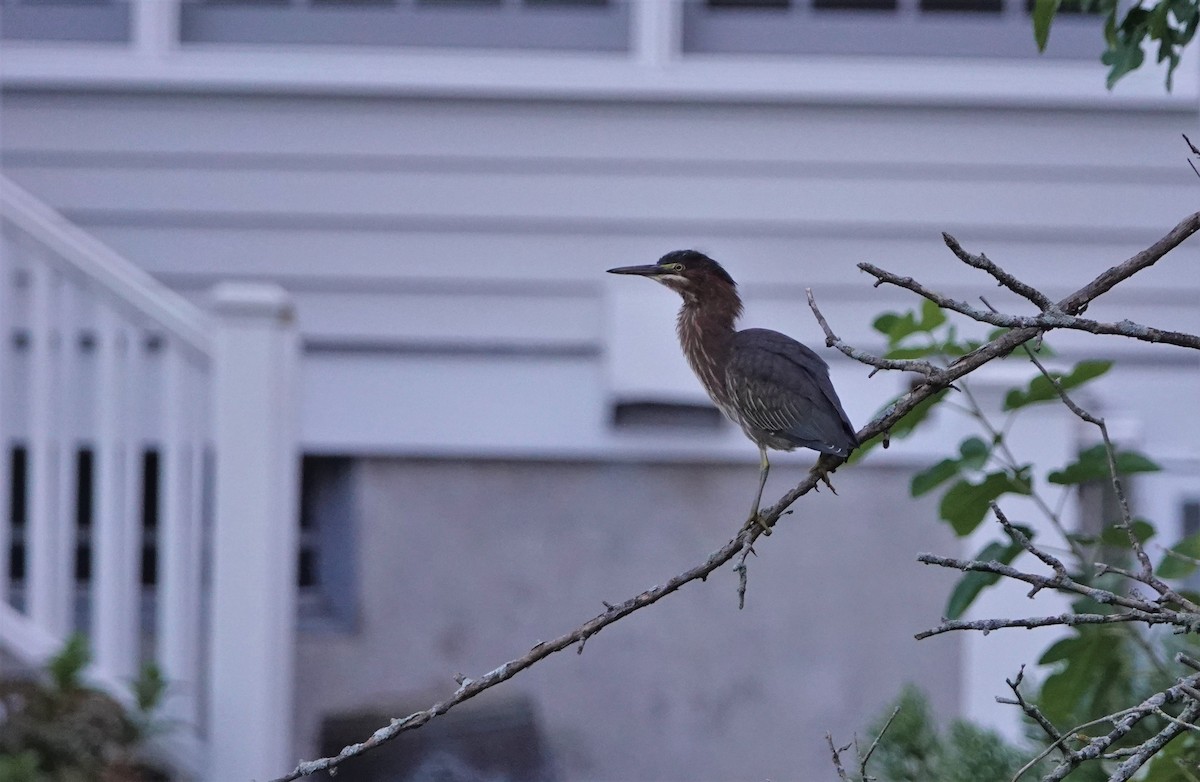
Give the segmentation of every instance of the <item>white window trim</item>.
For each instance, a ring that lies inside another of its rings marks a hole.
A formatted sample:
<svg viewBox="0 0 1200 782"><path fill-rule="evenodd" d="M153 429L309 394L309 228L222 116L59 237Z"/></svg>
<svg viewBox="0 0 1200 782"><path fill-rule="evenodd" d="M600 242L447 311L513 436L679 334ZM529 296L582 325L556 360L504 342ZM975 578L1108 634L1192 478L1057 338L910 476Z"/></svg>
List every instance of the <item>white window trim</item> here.
<svg viewBox="0 0 1200 782"><path fill-rule="evenodd" d="M1083 108L1135 108L1194 112L1200 109L1200 47L1190 47L1176 73L1173 93L1164 91L1164 69L1150 64L1123 79L1111 93L1104 87L1106 68L1099 62L1084 61L845 56L758 56L681 54L679 4L652 0L634 0L630 52L610 53L436 49L363 49L327 46L180 45L172 37L177 25L179 0L134 0L133 40L126 45L6 42L0 61L0 86L21 89L126 89L180 91L265 91L289 93L676 101Z"/></svg>

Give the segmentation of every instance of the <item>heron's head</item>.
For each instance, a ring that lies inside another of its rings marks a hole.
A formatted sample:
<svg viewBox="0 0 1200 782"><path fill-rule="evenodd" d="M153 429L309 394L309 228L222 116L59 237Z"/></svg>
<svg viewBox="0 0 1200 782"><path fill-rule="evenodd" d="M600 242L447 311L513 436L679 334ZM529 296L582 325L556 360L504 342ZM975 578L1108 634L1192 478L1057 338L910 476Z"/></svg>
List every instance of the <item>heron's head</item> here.
<svg viewBox="0 0 1200 782"><path fill-rule="evenodd" d="M718 296L736 293L736 283L721 265L701 252L694 250L677 250L662 256L656 264L608 269L608 273L644 276L655 280L676 291L689 300L702 300L711 296Z"/></svg>

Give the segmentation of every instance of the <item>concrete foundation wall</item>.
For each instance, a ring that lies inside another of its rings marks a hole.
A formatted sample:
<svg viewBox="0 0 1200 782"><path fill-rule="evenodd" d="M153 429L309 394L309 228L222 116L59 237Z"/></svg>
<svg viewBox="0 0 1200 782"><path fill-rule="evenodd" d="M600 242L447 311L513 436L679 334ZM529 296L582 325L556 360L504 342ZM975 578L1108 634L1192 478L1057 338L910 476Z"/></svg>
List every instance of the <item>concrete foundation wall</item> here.
<svg viewBox="0 0 1200 782"><path fill-rule="evenodd" d="M826 492L805 499L750 558L746 608L737 610L737 577L728 567L588 640L583 654L559 653L486 696L495 699L529 696L560 780L818 779L833 773L823 739L827 730L848 741L911 679L927 689L939 711L953 713L959 698L959 641L955 637L916 641L912 634L938 621L951 580L913 560L919 551L955 552L958 544L930 517L928 503L897 505L908 479L900 470L862 469L834 476L840 497ZM359 521L356 548L364 583L357 628L347 634L307 635L300 641L297 678L300 754L313 755L323 715L367 710L398 717L453 693L455 673L477 676L604 611L602 601L619 602L697 563L736 532L755 488L755 466L376 459L361 461L356 478ZM780 468L767 493L781 491L797 470ZM400 737L401 742L422 740L419 732Z"/></svg>

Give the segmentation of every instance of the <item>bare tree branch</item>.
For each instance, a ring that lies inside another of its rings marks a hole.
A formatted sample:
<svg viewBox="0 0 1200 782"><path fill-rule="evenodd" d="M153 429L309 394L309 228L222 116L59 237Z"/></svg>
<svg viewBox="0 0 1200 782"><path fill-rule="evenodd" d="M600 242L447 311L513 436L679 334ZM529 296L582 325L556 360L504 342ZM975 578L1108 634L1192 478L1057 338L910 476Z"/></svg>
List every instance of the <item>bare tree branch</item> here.
<svg viewBox="0 0 1200 782"><path fill-rule="evenodd" d="M344 761L420 726L481 692L505 681L550 655L579 644L625 616L653 604L691 582L703 579L750 547L765 530L771 528L795 501L814 489L825 474L844 463L843 457L823 457L804 479L753 520L748 521L734 537L699 564L613 607L552 641L537 644L526 653L475 679L463 678L454 694L424 710L391 721L361 743L348 745L338 755L302 762L290 773L272 782L288 782L317 772L335 769ZM925 400L949 387L952 383L994 359L1005 355L1051 328L1066 327L1040 324L1015 328L952 362L948 367L924 374L926 379L879 414L857 433L861 443L886 432ZM1200 213L1193 214L1148 248L1107 271L1047 310L1046 315L1078 315L1088 303L1139 271L1150 266L1200 228ZM1088 588L1058 576L1051 580L1009 569L1012 573L990 570L1045 588L1063 589L1089 595L1107 595L1110 603L1156 616L1167 611L1161 607ZM949 299L910 280L879 270L878 283L907 280L909 289L936 302L986 323L995 315ZM997 563L967 562L923 555L921 561L966 570L986 570ZM995 276L1002 271L989 261L984 270ZM840 342L823 323L827 337ZM861 265L869 272L876 267Z"/></svg>
<svg viewBox="0 0 1200 782"><path fill-rule="evenodd" d="M1131 611L1154 615L1175 615L1181 618L1186 615L1169 610L1158 604L1081 584L1068 577L1047 577L1022 571L994 560L990 561L964 560L925 553L917 556L918 562L969 572L984 572L1027 583L1035 588L1031 591L1035 593L1044 589L1061 591L1080 595L1105 605L1114 605Z"/></svg>
<svg viewBox="0 0 1200 782"><path fill-rule="evenodd" d="M1121 763L1109 778L1109 782L1127 782L1139 769L1172 740L1189 729L1196 729L1195 725L1190 724L1200 713L1200 704L1193 702L1187 706L1179 718L1172 718L1160 709L1156 711L1169 720L1169 724L1153 737L1139 746L1131 757Z"/></svg>
<svg viewBox="0 0 1200 782"><path fill-rule="evenodd" d="M1024 677L1024 666L1022 665L1015 679L1006 679L1006 683L1013 692L1015 700L1010 700L997 697L998 702L1018 705L1027 716L1038 724L1056 744L1062 740L1062 735L1037 706L1026 701L1019 689ZM1067 752L1063 748L1064 758Z"/></svg>
<svg viewBox="0 0 1200 782"><path fill-rule="evenodd" d="M965 263L975 268L983 270L994 277L998 283L1035 304L1043 312L1051 309L1055 306L1046 295L1029 285L1021 281L998 266L981 253L977 256L967 252L953 236L944 232L942 236L945 243L956 256Z"/></svg>
<svg viewBox="0 0 1200 782"><path fill-rule="evenodd" d="M846 771L842 762L840 753L850 749L850 744L839 748L835 745L831 734L827 733L826 739L831 752L832 760L834 766L837 772L839 780L846 782L851 782L851 779Z"/></svg>
<svg viewBox="0 0 1200 782"><path fill-rule="evenodd" d="M1134 531L1132 515L1118 470L1116 450L1112 442L1104 419L1096 417L1076 404L1066 392L1059 380L1050 373L1027 346L1022 346L1030 360L1050 383L1066 406L1080 419L1099 428L1105 448L1111 482L1121 510L1122 518L1120 526L1125 531L1130 547L1140 564L1140 572L1136 574L1128 573L1098 562L1098 566L1141 582L1156 590L1165 599L1169 600L1191 612L1200 612L1200 606L1181 595L1155 575L1153 566L1148 555ZM999 508L993 508L999 515Z"/></svg>
<svg viewBox="0 0 1200 782"><path fill-rule="evenodd" d="M852 743L839 748L835 744L831 734L826 733L826 740L830 750L834 766L839 778L843 782L865 782L872 779L867 773L867 766L873 754L900 711L900 707L896 707L877 734L865 753L861 751L856 737ZM855 747L858 763L858 776L854 779L847 773L840 754L846 752L851 746Z"/></svg>
<svg viewBox="0 0 1200 782"><path fill-rule="evenodd" d="M1080 749L1070 752L1067 758L1050 774L1042 782L1060 782L1082 763L1099 758L1115 743L1126 736L1139 722L1148 716L1159 713L1165 704L1189 701L1179 719L1172 720L1155 736L1139 745L1131 756L1119 766L1116 772L1109 777L1109 782L1126 782L1156 753L1168 743L1187 729L1187 724L1193 722L1200 714L1200 704L1193 700L1187 691L1200 684L1200 674L1193 674L1178 681L1175 685L1152 696L1133 708L1108 716L1103 720L1113 720L1114 728L1107 734L1093 739ZM1076 735L1080 729L1076 729L1065 735Z"/></svg>
<svg viewBox="0 0 1200 782"><path fill-rule="evenodd" d="M884 369L917 372L931 378L937 377L942 370L927 361L891 359L879 357L848 345L835 335L817 305L811 288L805 288L809 306L826 336L826 346L835 348L850 358L869 365L875 368L871 373L872 377L877 371Z"/></svg>
<svg viewBox="0 0 1200 782"><path fill-rule="evenodd" d="M1097 624L1118 624L1134 622L1150 625L1160 624L1178 625L1178 618L1170 615L1155 615L1132 611L1116 614L1089 614L1067 613L1051 616L1005 619L1001 618L973 620L946 620L936 627L916 634L915 638L919 640L953 631L974 630L987 634L994 630L1009 628L1018 628L1031 629L1041 627L1058 625L1065 626L1077 626Z"/></svg>

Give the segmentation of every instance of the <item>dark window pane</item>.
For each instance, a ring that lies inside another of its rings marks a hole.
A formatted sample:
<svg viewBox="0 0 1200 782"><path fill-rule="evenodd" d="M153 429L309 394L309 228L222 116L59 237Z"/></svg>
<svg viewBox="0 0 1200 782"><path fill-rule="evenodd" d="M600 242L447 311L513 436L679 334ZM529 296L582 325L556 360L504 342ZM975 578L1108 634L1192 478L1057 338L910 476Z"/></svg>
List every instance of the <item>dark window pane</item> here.
<svg viewBox="0 0 1200 782"><path fill-rule="evenodd" d="M707 5L711 8L767 9L772 8L788 8L790 5L790 0L707 0Z"/></svg>
<svg viewBox="0 0 1200 782"><path fill-rule="evenodd" d="M1095 7L1090 8L1085 12L1081 0L1062 0L1057 13L1062 14L1079 14L1086 13L1095 15L1100 13L1099 9ZM1037 0L1026 0L1026 12L1032 13Z"/></svg>
<svg viewBox="0 0 1200 782"><path fill-rule="evenodd" d="M11 453L11 483L10 516L13 527L24 527L27 520L27 480L28 452L25 446L14 446Z"/></svg>
<svg viewBox="0 0 1200 782"><path fill-rule="evenodd" d="M668 427L713 429L722 426L723 416L717 408L708 404L677 404L654 402L626 402L615 405L613 416L613 423L617 428L648 427Z"/></svg>
<svg viewBox="0 0 1200 782"><path fill-rule="evenodd" d="M298 585L302 588L314 587L318 583L316 563L317 553L312 548L302 547L299 552L298 573Z"/></svg>
<svg viewBox="0 0 1200 782"><path fill-rule="evenodd" d="M156 529L158 525L159 500L159 453L155 450L148 450L143 453L142 464L142 524L145 529Z"/></svg>
<svg viewBox="0 0 1200 782"><path fill-rule="evenodd" d="M153 585L157 583L157 537L160 491L160 463L159 452L155 450L145 450L142 457L142 526L143 534L141 570L141 584L146 585Z"/></svg>
<svg viewBox="0 0 1200 782"><path fill-rule="evenodd" d="M920 7L922 11L941 12L974 12L999 13L1002 9L1002 0L921 0Z"/></svg>
<svg viewBox="0 0 1200 782"><path fill-rule="evenodd" d="M395 5L396 0L311 0L313 6L347 6L351 7L356 6L390 6Z"/></svg>
<svg viewBox="0 0 1200 782"><path fill-rule="evenodd" d="M11 481L8 507L11 523L12 539L10 551L9 577L12 582L23 582L25 577L25 554L24 535L26 528L27 502L27 449L22 446L13 446L10 452L10 475Z"/></svg>
<svg viewBox="0 0 1200 782"><path fill-rule="evenodd" d="M94 452L90 449L80 449L77 455L76 468L76 525L81 528L89 528L92 524L94 509Z"/></svg>
<svg viewBox="0 0 1200 782"><path fill-rule="evenodd" d="M851 11L870 10L885 10L894 11L896 7L896 0L813 0L813 8L824 10L847 10Z"/></svg>
<svg viewBox="0 0 1200 782"><path fill-rule="evenodd" d="M300 616L302 621L313 620L332 621L348 628L355 621L358 584L355 552L354 493L353 484L354 460L348 457L305 455L302 461L297 576L300 593Z"/></svg>

